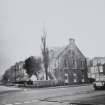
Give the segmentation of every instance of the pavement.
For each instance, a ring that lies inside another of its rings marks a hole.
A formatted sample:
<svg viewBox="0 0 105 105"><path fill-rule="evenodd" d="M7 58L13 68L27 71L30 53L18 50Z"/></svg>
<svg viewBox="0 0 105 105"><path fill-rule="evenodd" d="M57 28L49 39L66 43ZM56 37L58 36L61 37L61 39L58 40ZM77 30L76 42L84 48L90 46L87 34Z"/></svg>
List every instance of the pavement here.
<svg viewBox="0 0 105 105"><path fill-rule="evenodd" d="M31 90L29 91L33 90L46 89L51 89L62 88L75 87L86 86L90 84L82 84L80 85L67 85L63 86L49 87L37 88L33 88L21 87L22 88L15 86L6 86L0 85L0 94L8 93L9 92L13 92L26 91Z"/></svg>
<svg viewBox="0 0 105 105"><path fill-rule="evenodd" d="M44 89L42 90L46 89L44 90L48 89L52 89L63 88L75 87L88 86L92 84L82 84L80 85L68 85L62 86L50 87L36 88L29 88L25 87L11 86L6 86L0 85L0 94L2 94L12 92L26 91L31 91L34 90L32 91L36 90L40 90Z"/></svg>
<svg viewBox="0 0 105 105"><path fill-rule="evenodd" d="M0 94L6 93L9 92L13 92L22 91L23 89L13 86L0 86Z"/></svg>
<svg viewBox="0 0 105 105"><path fill-rule="evenodd" d="M43 89L41 88L46 89L50 89L48 88L53 89L58 88L62 88L75 87L86 86L91 85L93 84L75 84L73 85L66 85L60 86L56 86L52 87L54 86L48 87L37 87L39 88L35 87L37 88L33 87L24 87L24 86L20 88L29 89Z"/></svg>

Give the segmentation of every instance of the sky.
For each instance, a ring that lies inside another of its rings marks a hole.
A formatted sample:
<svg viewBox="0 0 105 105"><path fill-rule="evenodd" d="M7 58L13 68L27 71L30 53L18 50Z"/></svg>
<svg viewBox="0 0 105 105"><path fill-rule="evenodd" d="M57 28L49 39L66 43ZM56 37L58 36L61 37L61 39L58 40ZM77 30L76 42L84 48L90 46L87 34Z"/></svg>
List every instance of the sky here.
<svg viewBox="0 0 105 105"><path fill-rule="evenodd" d="M0 70L1 74L12 65L17 62L25 59L30 56L40 56L41 54L41 37L43 34L43 29L44 27L47 33L47 42L48 48L50 48L54 46L58 46L59 47L67 45L69 42L69 38L74 38L77 45L82 52L86 57L103 56L105 56L105 47L104 49L105 41L105 0L0 0Z"/></svg>

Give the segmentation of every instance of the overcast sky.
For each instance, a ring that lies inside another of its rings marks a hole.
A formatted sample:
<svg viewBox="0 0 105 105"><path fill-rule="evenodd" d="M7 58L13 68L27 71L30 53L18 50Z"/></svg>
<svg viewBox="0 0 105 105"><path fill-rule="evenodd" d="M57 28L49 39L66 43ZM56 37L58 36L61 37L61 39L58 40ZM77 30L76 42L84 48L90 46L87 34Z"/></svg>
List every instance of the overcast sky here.
<svg viewBox="0 0 105 105"><path fill-rule="evenodd" d="M103 56L105 56L105 47L104 49L105 41L105 1L103 0L0 0L0 67L1 73L2 75L3 71L16 62L23 60L28 57L32 55L37 56L41 55L41 49L40 51L41 42L41 38L43 31L42 31L44 26L47 32L47 40L48 46L49 48L55 46L63 46L68 44L69 43L68 39L70 38L74 38L78 47L83 53L86 57Z"/></svg>

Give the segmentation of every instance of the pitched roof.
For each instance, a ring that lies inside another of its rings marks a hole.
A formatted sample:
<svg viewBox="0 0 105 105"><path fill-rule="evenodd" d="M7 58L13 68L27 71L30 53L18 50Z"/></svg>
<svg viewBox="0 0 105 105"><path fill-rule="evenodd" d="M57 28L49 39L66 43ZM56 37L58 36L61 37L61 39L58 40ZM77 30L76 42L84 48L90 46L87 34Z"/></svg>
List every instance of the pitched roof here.
<svg viewBox="0 0 105 105"><path fill-rule="evenodd" d="M53 54L49 53L51 54L50 57L51 58L58 58L56 57L61 56L67 54L67 52L71 50L73 52L74 52L77 58L85 58L85 57L75 43L74 39L70 39L70 41L68 45L64 47L60 48L61 47L55 47L50 50L52 53Z"/></svg>
<svg viewBox="0 0 105 105"><path fill-rule="evenodd" d="M55 57L58 57L60 54L61 53L64 51L65 47L60 48L62 47L53 47L50 51L51 54L52 52L51 57L57 58Z"/></svg>

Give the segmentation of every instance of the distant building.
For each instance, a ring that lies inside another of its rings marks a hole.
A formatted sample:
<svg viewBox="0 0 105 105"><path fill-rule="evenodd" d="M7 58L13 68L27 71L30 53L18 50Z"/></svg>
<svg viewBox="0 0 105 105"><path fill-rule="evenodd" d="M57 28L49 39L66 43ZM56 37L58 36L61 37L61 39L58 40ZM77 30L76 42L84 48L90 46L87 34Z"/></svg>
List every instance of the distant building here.
<svg viewBox="0 0 105 105"><path fill-rule="evenodd" d="M103 65L99 65L97 66L98 65L89 67L89 68L88 72L89 70L88 77L91 78L96 79L96 77L98 77L100 75L105 75L105 66Z"/></svg>
<svg viewBox="0 0 105 105"><path fill-rule="evenodd" d="M105 57L95 57L91 60L91 64L88 68L88 77L91 78L96 79L96 77L98 77L100 75L105 75Z"/></svg>
<svg viewBox="0 0 105 105"><path fill-rule="evenodd" d="M101 64L101 65L105 64L105 57L94 57L92 60L93 67L94 66L98 65L96 64Z"/></svg>
<svg viewBox="0 0 105 105"><path fill-rule="evenodd" d="M76 47L75 40L73 39L69 39L69 43L66 47L60 48L52 48L50 51L50 55L49 55L50 57L49 70L53 75L54 73L55 78L60 81L62 81L67 84L78 84L87 82L87 65L85 56L84 56L77 46Z"/></svg>

